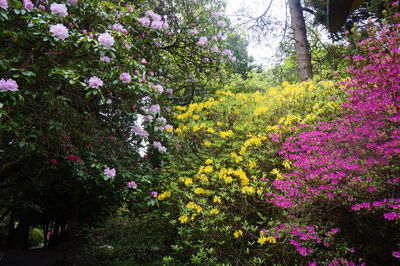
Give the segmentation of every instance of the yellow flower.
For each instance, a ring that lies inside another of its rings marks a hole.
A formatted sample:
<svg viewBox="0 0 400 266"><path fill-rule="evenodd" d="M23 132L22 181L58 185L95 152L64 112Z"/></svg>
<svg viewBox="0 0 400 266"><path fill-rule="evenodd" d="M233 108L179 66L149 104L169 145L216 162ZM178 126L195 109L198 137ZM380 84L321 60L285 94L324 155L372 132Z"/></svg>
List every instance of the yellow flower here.
<svg viewBox="0 0 400 266"><path fill-rule="evenodd" d="M239 162L243 161L243 157L239 156L238 155L235 159L236 164L237 163L241 163Z"/></svg>
<svg viewBox="0 0 400 266"><path fill-rule="evenodd" d="M241 191L242 193L247 194L253 194L255 191L256 190L252 187L246 186L244 186Z"/></svg>
<svg viewBox="0 0 400 266"><path fill-rule="evenodd" d="M215 208L214 208L209 212L212 214L218 214L219 212L219 210Z"/></svg>
<svg viewBox="0 0 400 266"><path fill-rule="evenodd" d="M191 209L195 209L199 206L194 202L191 202L187 203L186 207L187 205L187 208Z"/></svg>
<svg viewBox="0 0 400 266"><path fill-rule="evenodd" d="M173 128L169 127L167 127L166 130L168 132L173 132Z"/></svg>
<svg viewBox="0 0 400 266"><path fill-rule="evenodd" d="M212 133L214 133L215 132L213 128L209 128L208 127L207 132Z"/></svg>
<svg viewBox="0 0 400 266"><path fill-rule="evenodd" d="M213 162L213 160L211 159L207 159L205 163L206 164L212 164Z"/></svg>
<svg viewBox="0 0 400 266"><path fill-rule="evenodd" d="M190 178L186 178L184 181L184 184L187 186L191 185L193 182L194 181Z"/></svg>
<svg viewBox="0 0 400 266"><path fill-rule="evenodd" d="M224 176L224 181L229 184L233 182L233 178L230 176L226 176L225 178Z"/></svg>
<svg viewBox="0 0 400 266"><path fill-rule="evenodd" d="M276 169L276 168L272 170L271 173L276 175L280 173L278 169Z"/></svg>
<svg viewBox="0 0 400 266"><path fill-rule="evenodd" d="M289 169L291 166L291 162L287 160L284 160L283 165L285 168Z"/></svg>
<svg viewBox="0 0 400 266"><path fill-rule="evenodd" d="M236 230L233 234L235 238L238 238L243 235L243 231L241 230Z"/></svg>
<svg viewBox="0 0 400 266"><path fill-rule="evenodd" d="M177 219L181 222L179 223L183 223L182 224L187 222L188 221L188 217L186 216L181 216Z"/></svg>
<svg viewBox="0 0 400 266"><path fill-rule="evenodd" d="M196 210L198 213L202 212L203 209L199 206L198 207L197 205Z"/></svg>
<svg viewBox="0 0 400 266"><path fill-rule="evenodd" d="M262 245L266 243L265 242L267 241L267 238L264 236L260 236L262 237L259 237L257 242Z"/></svg>
<svg viewBox="0 0 400 266"><path fill-rule="evenodd" d="M215 196L213 200L214 203L221 203L221 197L217 196Z"/></svg>
<svg viewBox="0 0 400 266"><path fill-rule="evenodd" d="M190 220L193 221L195 220L196 216L196 214L194 214L192 215Z"/></svg>
<svg viewBox="0 0 400 266"><path fill-rule="evenodd" d="M209 165L205 167L203 171L206 173L212 172L213 171L213 167Z"/></svg>
<svg viewBox="0 0 400 266"><path fill-rule="evenodd" d="M217 122L217 126L222 126L222 122Z"/></svg>
<svg viewBox="0 0 400 266"><path fill-rule="evenodd" d="M197 126L195 126L192 128L193 132L198 132L196 131L200 130L200 127L196 125Z"/></svg>
<svg viewBox="0 0 400 266"><path fill-rule="evenodd" d="M177 110L186 111L187 107L186 109L186 106L176 106L176 108Z"/></svg>
<svg viewBox="0 0 400 266"><path fill-rule="evenodd" d="M197 187L194 191L195 194L204 194L205 192L205 190L203 188Z"/></svg>
<svg viewBox="0 0 400 266"><path fill-rule="evenodd" d="M209 141L204 141L204 146L209 147L213 144Z"/></svg>
<svg viewBox="0 0 400 266"><path fill-rule="evenodd" d="M201 117L198 115L193 115L193 119L196 120L197 120Z"/></svg>
<svg viewBox="0 0 400 266"><path fill-rule="evenodd" d="M249 167L252 168L256 167L256 162L252 161L249 162Z"/></svg>
<svg viewBox="0 0 400 266"><path fill-rule="evenodd" d="M259 237L257 242L262 245L266 243L267 242L272 243L270 244L276 243L276 239L273 237L269 237L261 236Z"/></svg>
<svg viewBox="0 0 400 266"><path fill-rule="evenodd" d="M162 193L157 196L158 201L159 200L163 200L168 197L170 197L171 193L170 191L166 191Z"/></svg>
<svg viewBox="0 0 400 266"><path fill-rule="evenodd" d="M233 135L233 131L231 130L227 130L229 131L222 131L221 130L220 135L222 138L231 137L229 136Z"/></svg>

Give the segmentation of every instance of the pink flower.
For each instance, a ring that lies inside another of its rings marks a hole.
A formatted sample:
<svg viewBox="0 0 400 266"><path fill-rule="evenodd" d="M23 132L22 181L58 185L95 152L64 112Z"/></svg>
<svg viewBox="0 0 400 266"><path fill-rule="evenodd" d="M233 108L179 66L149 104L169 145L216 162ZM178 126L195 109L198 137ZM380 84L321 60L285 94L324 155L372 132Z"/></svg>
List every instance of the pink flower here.
<svg viewBox="0 0 400 266"><path fill-rule="evenodd" d="M143 17L138 19L139 23L143 26L149 26L150 24L150 19L146 17Z"/></svg>
<svg viewBox="0 0 400 266"><path fill-rule="evenodd" d="M105 63L110 63L111 62L111 58L107 56L104 56L100 58L100 61L107 62Z"/></svg>
<svg viewBox="0 0 400 266"><path fill-rule="evenodd" d="M118 24L114 24L112 27L113 30L116 31L120 31L124 28L123 27L121 24L117 23Z"/></svg>
<svg viewBox="0 0 400 266"><path fill-rule="evenodd" d="M9 6L8 5L7 0L0 0L0 7L6 10L7 10Z"/></svg>
<svg viewBox="0 0 400 266"><path fill-rule="evenodd" d="M44 11L45 11L45 6L40 4L38 7L39 10Z"/></svg>
<svg viewBox="0 0 400 266"><path fill-rule="evenodd" d="M140 64L147 64L148 63L146 59L144 58L143 59L142 58L140 62L142 63Z"/></svg>
<svg viewBox="0 0 400 266"><path fill-rule="evenodd" d="M157 192L153 191L152 190L151 195L153 198L157 198L158 194Z"/></svg>
<svg viewBox="0 0 400 266"><path fill-rule="evenodd" d="M172 94L173 93L173 89L171 88L169 88L165 91L169 94Z"/></svg>
<svg viewBox="0 0 400 266"><path fill-rule="evenodd" d="M68 30L64 25L60 24L55 24L57 25L51 25L50 27L50 31L54 36L60 38L58 39L64 40L69 37Z"/></svg>
<svg viewBox="0 0 400 266"><path fill-rule="evenodd" d="M160 113L160 106L158 104L150 106L148 110L150 114L151 113L153 116L156 115L159 111Z"/></svg>
<svg viewBox="0 0 400 266"><path fill-rule="evenodd" d="M128 186L129 188L133 188L136 189L137 187L137 183L136 185L135 181L130 181L129 183L128 181Z"/></svg>
<svg viewBox="0 0 400 266"><path fill-rule="evenodd" d="M162 85L158 84L159 85L152 86L160 93L162 93L164 90Z"/></svg>
<svg viewBox="0 0 400 266"><path fill-rule="evenodd" d="M167 151L167 148L163 146L162 145L160 142L156 141L153 142L153 147L154 147L161 153L163 153Z"/></svg>
<svg viewBox="0 0 400 266"><path fill-rule="evenodd" d="M105 170L104 168L104 173L108 179L109 178L114 179L114 178L116 175L116 171L113 167L111 170L108 166Z"/></svg>
<svg viewBox="0 0 400 266"><path fill-rule="evenodd" d="M120 79L123 83L127 83L127 84L131 82L131 77L129 73L125 72L121 74L120 75Z"/></svg>
<svg viewBox="0 0 400 266"><path fill-rule="evenodd" d="M218 26L222 28L223 27L225 26L225 22L221 20L222 21L218 21L217 24Z"/></svg>
<svg viewBox="0 0 400 266"><path fill-rule="evenodd" d="M98 88L102 86L103 86L103 81L99 78L95 76L94 76L90 78L88 82L89 86L93 88Z"/></svg>
<svg viewBox="0 0 400 266"><path fill-rule="evenodd" d="M15 80L11 79L5 80L6 79L1 79L0 82L0 92L1 90L6 91L17 91L18 89L18 85Z"/></svg>
<svg viewBox="0 0 400 266"><path fill-rule="evenodd" d="M200 46L204 46L208 44L208 38L204 36L203 36L199 38L198 45Z"/></svg>
<svg viewBox="0 0 400 266"><path fill-rule="evenodd" d="M28 11L32 11L34 7L34 4L29 0L25 0L23 1L24 9L25 7Z"/></svg>
<svg viewBox="0 0 400 266"><path fill-rule="evenodd" d="M211 51L214 52L218 52L219 50L219 48L215 45L211 47Z"/></svg>
<svg viewBox="0 0 400 266"><path fill-rule="evenodd" d="M163 22L160 20L156 20L151 23L151 28L155 29L159 29L163 28Z"/></svg>
<svg viewBox="0 0 400 266"><path fill-rule="evenodd" d="M132 132L139 137L143 139L148 137L149 135L149 133L141 127L139 126L133 126L132 128Z"/></svg>
<svg viewBox="0 0 400 266"><path fill-rule="evenodd" d="M103 33L99 35L98 40L100 43L109 48L114 45L115 42L113 37L108 33Z"/></svg>
<svg viewBox="0 0 400 266"><path fill-rule="evenodd" d="M51 164L55 166L56 165L58 165L58 160L56 159L52 159L50 162Z"/></svg>
<svg viewBox="0 0 400 266"><path fill-rule="evenodd" d="M67 8L65 4L52 3L50 6L51 13L55 15L57 15L61 17L66 17L68 15Z"/></svg>

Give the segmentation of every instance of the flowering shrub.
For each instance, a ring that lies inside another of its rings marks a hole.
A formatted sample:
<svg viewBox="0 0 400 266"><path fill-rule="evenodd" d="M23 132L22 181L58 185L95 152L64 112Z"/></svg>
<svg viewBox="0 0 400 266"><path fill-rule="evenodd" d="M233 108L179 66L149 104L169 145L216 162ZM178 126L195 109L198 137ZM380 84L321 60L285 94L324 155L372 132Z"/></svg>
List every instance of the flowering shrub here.
<svg viewBox="0 0 400 266"><path fill-rule="evenodd" d="M171 115L169 111L172 102L190 100L207 81L210 72L228 69L229 57L210 51L209 45L218 45L222 51L229 48L225 41L227 28L221 28L211 14L221 7L213 1L203 8L203 1L165 1L163 5L154 2L140 1L125 5L117 1L6 1L0 1L0 135L0 181L3 195L0 200L1 213L11 212L13 219L20 221L19 229L34 223L46 224L55 219L57 226L64 227L72 220L78 223L91 223L104 217L123 203L136 212L140 212L156 203L150 193L157 182L158 168L161 164L160 154L167 151L172 128L166 121ZM205 37L219 36L208 44L200 47L197 43L200 34ZM148 18L151 24L143 23L143 17ZM188 31L198 29L198 34L194 35ZM52 235L56 237L60 231L58 227Z"/></svg>
<svg viewBox="0 0 400 266"><path fill-rule="evenodd" d="M170 222L178 229L179 238L173 247L174 251L172 257L180 261L186 261L190 259L192 263L209 264L238 262L245 265L281 262L285 259L280 252L283 242L269 227L287 220L285 211L265 202L264 195L271 191L271 183L275 180L281 179L283 174L291 170L291 164L277 155L282 139L301 130L303 123L315 124L321 119L331 119L340 107L339 101L343 96L341 92L333 86L333 82L325 82L315 83L310 81L291 85L285 82L282 87L270 88L264 92L246 93L233 93L229 91L218 91L216 97L203 102L192 104L186 107L177 106L175 116L177 125L174 131L177 141L169 166L162 175L168 197L159 195L158 199L164 207L170 206L169 215L175 219Z"/></svg>
<svg viewBox="0 0 400 266"><path fill-rule="evenodd" d="M280 152L293 166L293 170L272 183L275 191L267 193L267 201L288 210L295 216L307 216L310 221L314 218L310 211L322 213L319 218L322 224L328 221L343 229L342 239L356 246L358 258L365 258L367 263L380 264L394 263L392 254L400 240L399 229L397 224L399 204L399 184L398 180L400 152L399 110L400 72L399 50L400 38L400 23L393 26L387 25L380 29L370 28L368 38L358 44L359 54L351 58L353 64L348 68L351 78L343 82L349 96L343 107L339 118L332 121L322 121L316 125L304 125L303 130L294 136L286 138ZM371 230L376 230L380 236L375 236L373 241L365 239L372 236ZM358 231L353 232L356 226ZM358 218L357 212L361 214Z"/></svg>

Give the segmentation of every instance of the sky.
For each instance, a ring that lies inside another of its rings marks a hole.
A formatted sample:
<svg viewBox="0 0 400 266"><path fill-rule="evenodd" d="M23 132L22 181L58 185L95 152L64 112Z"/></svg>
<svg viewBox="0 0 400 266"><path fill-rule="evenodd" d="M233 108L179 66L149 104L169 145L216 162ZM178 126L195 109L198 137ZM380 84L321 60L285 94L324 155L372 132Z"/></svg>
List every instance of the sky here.
<svg viewBox="0 0 400 266"><path fill-rule="evenodd" d="M248 52L255 60L255 64L262 64L264 68L268 68L273 62L272 58L274 55L274 51L279 43L279 39L266 39L264 43L259 44L255 41L251 40L248 48ZM264 12L270 0L226 0L227 4L226 13L231 19L233 23L236 17L235 13L239 10L245 9L255 16L260 15ZM285 12L285 0L274 0L270 10L271 14L272 15L283 20L286 15Z"/></svg>

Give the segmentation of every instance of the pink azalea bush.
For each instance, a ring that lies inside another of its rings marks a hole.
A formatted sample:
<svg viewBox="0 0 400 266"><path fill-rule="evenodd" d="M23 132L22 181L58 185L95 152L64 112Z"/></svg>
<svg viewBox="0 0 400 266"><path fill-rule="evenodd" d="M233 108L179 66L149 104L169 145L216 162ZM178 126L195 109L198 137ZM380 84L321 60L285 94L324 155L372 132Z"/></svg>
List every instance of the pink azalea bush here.
<svg viewBox="0 0 400 266"><path fill-rule="evenodd" d="M348 240L362 248L356 254L361 258L374 260L374 253L387 254L386 263L391 260L390 253L400 241L398 226L395 222L399 220L400 200L399 172L400 150L400 48L400 24L387 25L379 29L369 28L369 37L358 44L359 54L351 57L352 65L347 69L350 77L341 83L348 95L347 101L342 105L342 110L337 119L328 122L322 121L315 125L302 124L299 133L284 140L280 153L284 158L292 163L292 171L273 181L272 185L274 189L266 194L266 200L280 208L287 210L292 218L303 217L298 220L315 219L316 213L320 213L318 220L324 223L331 223L344 230L338 233L343 240ZM293 242L301 256L316 257L299 242ZM363 239L372 234L366 221L374 224L374 228L386 237L375 235L374 240ZM339 253L349 256L350 253L343 250ZM341 265L336 261L332 261L333 265ZM351 231L357 226L357 232Z"/></svg>

